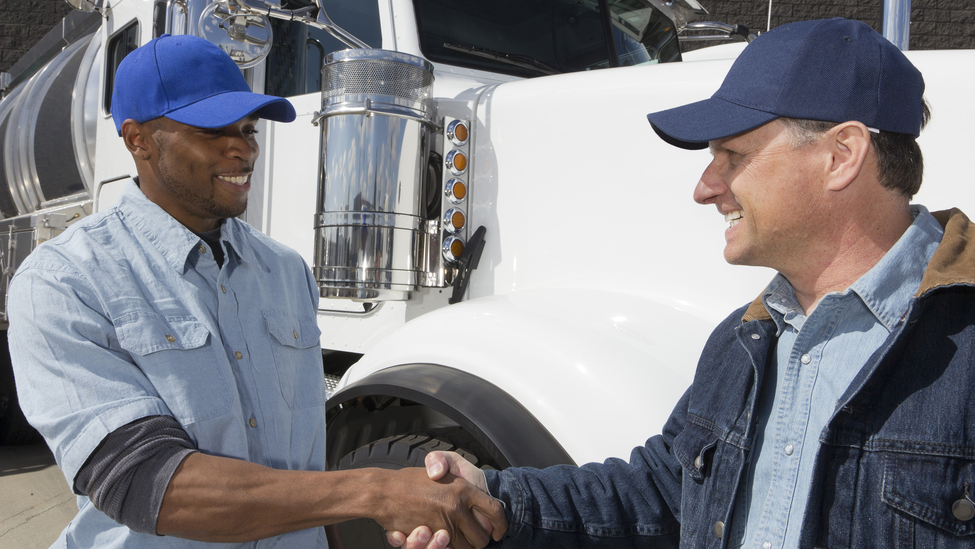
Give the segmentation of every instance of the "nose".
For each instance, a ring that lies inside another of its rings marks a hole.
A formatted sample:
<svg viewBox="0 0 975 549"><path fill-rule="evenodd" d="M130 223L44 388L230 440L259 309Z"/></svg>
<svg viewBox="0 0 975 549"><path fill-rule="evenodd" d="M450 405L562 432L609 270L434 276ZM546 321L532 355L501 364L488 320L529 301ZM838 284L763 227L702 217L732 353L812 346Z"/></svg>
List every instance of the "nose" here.
<svg viewBox="0 0 975 549"><path fill-rule="evenodd" d="M712 161L703 173L696 186L693 193L694 202L704 205L716 203L720 196L728 191L728 187L718 176L718 171L715 165L715 161Z"/></svg>
<svg viewBox="0 0 975 549"><path fill-rule="evenodd" d="M240 132L229 136L226 152L227 156L231 158L243 160L248 162L256 158L259 153L259 147L256 141L251 135Z"/></svg>

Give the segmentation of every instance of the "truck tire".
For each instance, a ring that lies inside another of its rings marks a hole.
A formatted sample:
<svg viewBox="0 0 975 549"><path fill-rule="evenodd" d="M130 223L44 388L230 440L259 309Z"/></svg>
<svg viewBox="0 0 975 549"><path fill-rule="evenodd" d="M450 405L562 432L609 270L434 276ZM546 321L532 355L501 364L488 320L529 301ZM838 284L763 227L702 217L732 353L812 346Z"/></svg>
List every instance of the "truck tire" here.
<svg viewBox="0 0 975 549"><path fill-rule="evenodd" d="M3 329L0 333L0 446L32 444L42 440L41 436L27 421L19 405L8 348L7 331Z"/></svg>
<svg viewBox="0 0 975 549"><path fill-rule="evenodd" d="M454 451L481 468L495 468L483 462L481 458L468 448L476 445L466 432L458 428L444 430L434 430L422 433L387 437L358 448L341 459L335 470L350 470L371 467L390 469L400 469L406 467L423 467L426 455L434 451ZM353 549L392 548L386 542L385 531L379 524L370 519L357 519L337 524L329 528L329 542L332 549Z"/></svg>
<svg viewBox="0 0 975 549"><path fill-rule="evenodd" d="M20 408L15 392L0 395L0 446L24 445L40 442L43 438L28 422Z"/></svg>

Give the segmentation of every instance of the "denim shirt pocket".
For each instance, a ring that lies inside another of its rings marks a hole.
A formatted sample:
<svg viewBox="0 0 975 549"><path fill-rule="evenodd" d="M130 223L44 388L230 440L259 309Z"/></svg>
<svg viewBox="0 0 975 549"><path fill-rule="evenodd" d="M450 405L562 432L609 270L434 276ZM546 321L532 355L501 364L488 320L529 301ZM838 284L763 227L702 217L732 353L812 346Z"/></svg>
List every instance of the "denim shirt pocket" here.
<svg viewBox="0 0 975 549"><path fill-rule="evenodd" d="M326 397L322 357L319 343L321 332L314 317L302 318L292 313L266 310L263 314L266 321L268 332L272 339L271 346L281 394L290 409L294 410L325 405Z"/></svg>
<svg viewBox="0 0 975 549"><path fill-rule="evenodd" d="M193 316L163 316L151 311L138 311L123 315L115 321L116 334L121 347L130 353L134 360L178 421L185 425L225 414L230 409L233 399L225 373L220 370L220 362L214 354L210 340L210 331Z"/></svg>
<svg viewBox="0 0 975 549"><path fill-rule="evenodd" d="M939 540L938 547L949 540L944 534L955 536L970 536L963 540L964 547L974 542L971 536L975 533L975 461L951 457L911 454L889 453L885 457L884 468L882 500L889 506L911 516L920 521L919 527L925 530L916 532L914 537L933 537Z"/></svg>

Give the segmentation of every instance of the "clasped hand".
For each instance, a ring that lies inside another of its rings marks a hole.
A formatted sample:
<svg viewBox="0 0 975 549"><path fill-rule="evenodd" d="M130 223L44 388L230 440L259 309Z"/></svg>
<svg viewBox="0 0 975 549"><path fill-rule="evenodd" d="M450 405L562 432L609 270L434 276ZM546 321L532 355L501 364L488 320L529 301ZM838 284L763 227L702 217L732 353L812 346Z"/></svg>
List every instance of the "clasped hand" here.
<svg viewBox="0 0 975 549"><path fill-rule="evenodd" d="M394 520L387 524L380 521L387 530L387 540L391 546L409 549L445 549L449 544L454 549L482 548L492 539L498 542L507 530L507 522L503 505L488 494L484 475L478 468L454 452L433 452L426 457L426 471L410 470L409 475L421 474L447 488L446 493L416 494L427 499L433 498L432 512L427 519L419 515L420 508L412 507L419 512L411 519L411 524L421 524L408 537L403 533L409 526L404 529ZM410 505L414 502L390 502L394 504ZM419 506L425 502L415 502ZM441 497L445 499L436 502Z"/></svg>

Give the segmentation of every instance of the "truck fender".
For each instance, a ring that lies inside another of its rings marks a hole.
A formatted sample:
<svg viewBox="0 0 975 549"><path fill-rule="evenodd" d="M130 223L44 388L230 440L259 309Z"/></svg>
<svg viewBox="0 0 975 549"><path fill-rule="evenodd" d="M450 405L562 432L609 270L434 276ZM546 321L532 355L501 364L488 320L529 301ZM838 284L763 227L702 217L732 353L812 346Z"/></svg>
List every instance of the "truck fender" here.
<svg viewBox="0 0 975 549"><path fill-rule="evenodd" d="M531 290L478 298L437 310L414 319L373 346L344 376L335 402L345 400L344 387L356 387L355 394L361 396L381 378L383 394L392 392L390 379L438 399L437 386L433 381L407 382L405 373L391 378L381 374L388 369L405 364L450 365L437 373L460 371L450 388L463 392L493 385L505 400L456 401L452 413L473 415L472 423L488 424L487 416L497 416L498 424L491 424L491 432L503 437L520 429L525 417L531 417L547 430L576 463L599 461L611 456L627 458L632 448L658 432L690 383L699 354L708 334L720 319L707 311L695 311L689 304L661 295L642 294L629 287L626 292L581 288ZM517 402L519 413L512 417L501 414ZM528 439L535 447L545 443L545 439ZM387 433L402 432L401 427L386 427Z"/></svg>
<svg viewBox="0 0 975 549"><path fill-rule="evenodd" d="M344 388L332 396L327 403L330 417L327 439L330 457L344 455L363 445L358 436L361 432L361 426L334 420L342 410L356 405L359 399L366 398L387 402L391 399L401 399L413 405L423 406L445 416L479 442L502 468L511 465L542 467L559 464L573 464L572 459L548 431L517 401L498 387L471 374L449 367L433 364L405 364L381 370L365 379ZM329 463L338 463L339 459L330 459Z"/></svg>

